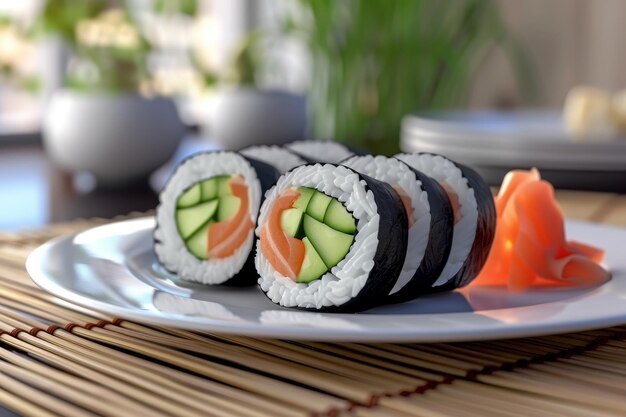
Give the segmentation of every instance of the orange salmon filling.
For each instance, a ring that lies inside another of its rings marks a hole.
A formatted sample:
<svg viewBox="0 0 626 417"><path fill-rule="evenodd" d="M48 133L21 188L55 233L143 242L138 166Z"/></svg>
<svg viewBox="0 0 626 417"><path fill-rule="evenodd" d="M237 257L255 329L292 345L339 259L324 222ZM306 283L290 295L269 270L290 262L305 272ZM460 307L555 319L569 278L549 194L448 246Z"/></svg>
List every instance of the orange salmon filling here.
<svg viewBox="0 0 626 417"><path fill-rule="evenodd" d="M261 250L272 266L282 275L295 281L303 262L305 254L305 248L304 243L300 240L291 236L284 232L281 226L281 215L283 211L291 208L300 195L300 192L295 189L288 189L275 201L270 211L268 219L266 223L261 230L260 237Z"/></svg>
<svg viewBox="0 0 626 417"><path fill-rule="evenodd" d="M261 252L276 271L285 277L299 283L308 283L320 278L345 257L353 243L356 225L354 218L340 201L318 190L307 187L293 187L284 191L270 206L266 223L261 226L260 235L260 244Z"/></svg>
<svg viewBox="0 0 626 417"><path fill-rule="evenodd" d="M214 223L209 226L207 238L208 239L207 252L209 258L225 258L233 255L236 250L244 243L254 228L254 224L249 213L249 204L248 188L245 182L241 176L235 176L228 181L233 195L240 200L239 208L235 215L230 219Z"/></svg>

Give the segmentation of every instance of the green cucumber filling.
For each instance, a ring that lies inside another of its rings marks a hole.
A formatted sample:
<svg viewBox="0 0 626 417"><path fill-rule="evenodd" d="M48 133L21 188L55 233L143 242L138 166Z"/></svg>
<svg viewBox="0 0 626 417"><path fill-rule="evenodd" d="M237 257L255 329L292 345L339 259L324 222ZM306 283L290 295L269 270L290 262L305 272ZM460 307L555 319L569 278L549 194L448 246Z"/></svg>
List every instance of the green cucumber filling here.
<svg viewBox="0 0 626 417"><path fill-rule="evenodd" d="M305 256L299 272L296 281L306 283L319 279L346 256L353 242L356 231L356 220L340 201L314 189L306 187L298 187L299 196L290 209L281 212L281 228L287 234L303 241L305 248Z"/></svg>
<svg viewBox="0 0 626 417"><path fill-rule="evenodd" d="M240 199L232 194L229 181L233 176L217 176L196 183L181 194L176 201L175 220L177 229L189 252L199 259L204 260L208 259L207 251L209 226L214 223L228 220L235 216L239 208Z"/></svg>

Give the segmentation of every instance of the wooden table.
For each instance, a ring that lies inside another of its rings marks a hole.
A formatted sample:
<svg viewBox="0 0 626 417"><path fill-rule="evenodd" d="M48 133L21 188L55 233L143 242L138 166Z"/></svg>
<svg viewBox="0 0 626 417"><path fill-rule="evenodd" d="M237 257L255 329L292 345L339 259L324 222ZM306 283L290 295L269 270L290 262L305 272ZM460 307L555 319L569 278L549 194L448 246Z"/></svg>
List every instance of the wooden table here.
<svg viewBox="0 0 626 417"><path fill-rule="evenodd" d="M34 287L24 269L24 260L34 247L59 234L75 232L105 221L101 220L57 224L33 231L0 234L0 406L28 416L248 416L252 417L325 415L330 416L450 417L527 416L626 416L626 327L554 336L477 343L405 344L307 343L206 334L145 325L72 306ZM626 226L626 197L607 194L559 192L558 197L568 217Z"/></svg>

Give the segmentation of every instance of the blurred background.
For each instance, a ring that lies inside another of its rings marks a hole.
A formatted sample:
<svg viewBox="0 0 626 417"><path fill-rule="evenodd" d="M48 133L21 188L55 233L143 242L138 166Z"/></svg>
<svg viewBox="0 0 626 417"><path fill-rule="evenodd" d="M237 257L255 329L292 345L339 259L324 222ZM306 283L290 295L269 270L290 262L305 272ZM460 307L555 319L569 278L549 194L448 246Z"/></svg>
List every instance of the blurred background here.
<svg viewBox="0 0 626 417"><path fill-rule="evenodd" d="M524 0L447 0L443 1L397 0L116 0L23 0L0 3L0 229L17 229L79 217L108 217L134 210L149 210L157 204L157 193L176 161L199 149L239 149L248 145L285 142L307 138L337 140L371 152L392 154L400 150L449 150L455 157L480 166L495 184L502 170L490 171L490 160L471 155L471 151L495 148L468 137L461 140L472 150L446 141L448 127L460 126L476 138L496 134L520 140L519 131L534 131L534 140L568 136L559 116L568 92L578 84L592 85L615 93L626 86L626 63L621 51L626 3L619 0ZM588 177L576 157L590 153L573 148L570 164L546 167ZM517 149L499 169L527 165L535 157ZM596 148L596 152L624 155L622 150ZM507 149L489 155L492 160L501 160ZM607 179L581 185L590 189ZM561 152L553 147L544 156ZM445 120L445 125L422 123ZM624 160L611 161L626 168ZM623 169L612 173L622 178Z"/></svg>

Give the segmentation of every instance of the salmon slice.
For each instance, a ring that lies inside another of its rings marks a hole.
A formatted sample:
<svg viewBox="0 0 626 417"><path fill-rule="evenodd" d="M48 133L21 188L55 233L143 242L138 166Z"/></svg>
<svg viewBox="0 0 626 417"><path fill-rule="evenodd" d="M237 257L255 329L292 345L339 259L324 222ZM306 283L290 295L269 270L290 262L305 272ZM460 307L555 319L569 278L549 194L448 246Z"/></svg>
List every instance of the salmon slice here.
<svg viewBox="0 0 626 417"><path fill-rule="evenodd" d="M601 284L610 278L610 274L599 265L605 253L600 249L584 243L576 242L567 242L566 238L563 214L554 197L554 190L551 184L541 179L538 171L534 169L529 171L512 171L508 173L495 200L497 212L497 227L493 245L486 264L472 285L487 285L506 286L512 291L524 291L534 285L565 285L592 286Z"/></svg>
<svg viewBox="0 0 626 417"><path fill-rule="evenodd" d="M260 244L262 252L268 261L274 268L277 271L282 275L288 277L295 276L293 271L288 262L282 255L280 252L274 249L278 245L272 241L268 231L268 227L264 226L261 230L260 235Z"/></svg>
<svg viewBox="0 0 626 417"><path fill-rule="evenodd" d="M295 280L300 271L305 255L305 249L304 242L287 234L282 230L281 223L281 215L283 211L291 208L301 194L295 189L288 189L274 202L269 214L266 224L262 227L260 235L260 245L264 255L275 269L284 276Z"/></svg>
<svg viewBox="0 0 626 417"><path fill-rule="evenodd" d="M224 258L233 255L236 250L244 243L254 228L254 225L249 214L249 205L248 188L245 182L241 176L236 176L229 180L229 185L234 196L240 199L240 203L238 211L231 219L212 224L208 230L208 256L210 259L215 258Z"/></svg>

